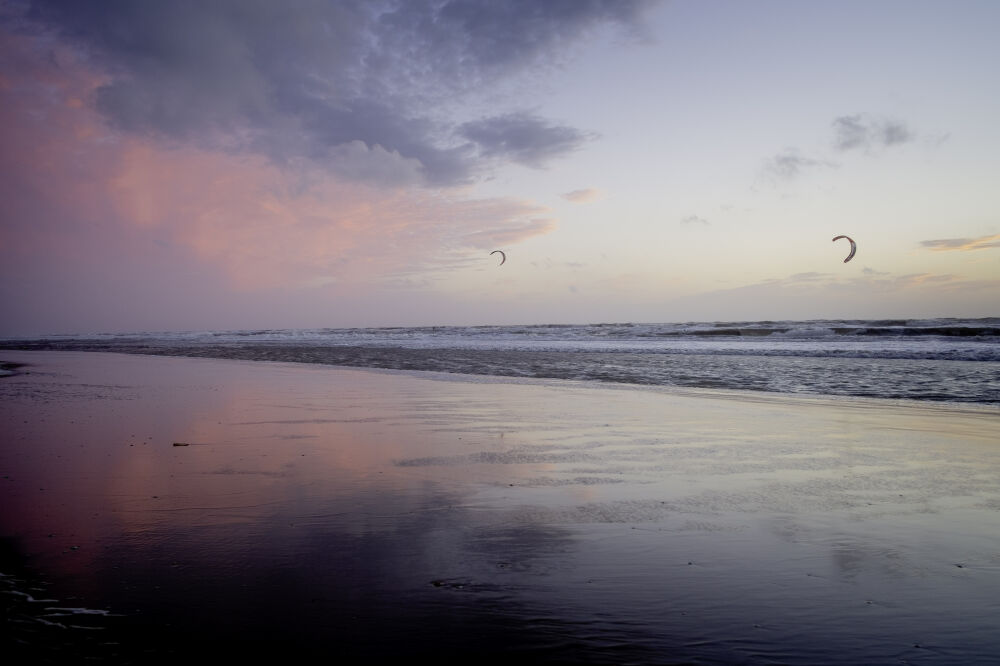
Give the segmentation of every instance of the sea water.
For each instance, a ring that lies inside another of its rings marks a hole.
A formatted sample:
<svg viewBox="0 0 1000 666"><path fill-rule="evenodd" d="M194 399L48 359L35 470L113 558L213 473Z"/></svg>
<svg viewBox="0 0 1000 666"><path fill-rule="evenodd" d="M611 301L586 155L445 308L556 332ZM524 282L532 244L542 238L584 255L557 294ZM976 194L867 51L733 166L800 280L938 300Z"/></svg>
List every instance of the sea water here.
<svg viewBox="0 0 1000 666"><path fill-rule="evenodd" d="M1000 404L1000 317L973 319L842 320L656 323L613 323L582 325L462 326L242 330L147 333L113 333L85 336L50 336L29 340L0 339L0 348L90 350L148 354L309 363L492 376L557 379L664 386L969 403Z"/></svg>

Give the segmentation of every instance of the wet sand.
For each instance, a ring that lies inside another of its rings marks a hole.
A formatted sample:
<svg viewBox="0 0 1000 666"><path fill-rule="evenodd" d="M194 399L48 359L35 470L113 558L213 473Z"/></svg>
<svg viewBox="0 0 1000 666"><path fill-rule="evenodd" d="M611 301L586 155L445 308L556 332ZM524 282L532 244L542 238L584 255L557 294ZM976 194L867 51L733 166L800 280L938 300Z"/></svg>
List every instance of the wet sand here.
<svg viewBox="0 0 1000 666"><path fill-rule="evenodd" d="M346 369L321 366L68 352L1 352L0 361L28 364L0 381L0 567L8 653L60 663L70 654L113 663L172 662L211 647L233 658L266 656L369 659L416 656L458 660L587 663L975 664L1000 662L1000 411L867 400L827 400L748 393L696 392Z"/></svg>

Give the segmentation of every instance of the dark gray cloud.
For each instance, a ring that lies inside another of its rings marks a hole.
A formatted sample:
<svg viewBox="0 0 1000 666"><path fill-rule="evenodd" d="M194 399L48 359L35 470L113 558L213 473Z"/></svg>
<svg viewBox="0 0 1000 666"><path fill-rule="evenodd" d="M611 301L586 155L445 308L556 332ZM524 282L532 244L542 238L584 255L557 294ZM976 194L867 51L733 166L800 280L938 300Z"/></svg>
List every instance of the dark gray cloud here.
<svg viewBox="0 0 1000 666"><path fill-rule="evenodd" d="M835 136L833 141L835 148L841 151L856 150L870 150L874 148L885 148L909 142L917 137L906 125L899 121L883 118L877 118L868 114L860 113L837 117L832 122Z"/></svg>
<svg viewBox="0 0 1000 666"><path fill-rule="evenodd" d="M483 157L512 161L529 167L540 168L549 160L576 150L592 135L567 126L555 125L535 115L523 112L517 112L466 123L459 128L460 135L474 143Z"/></svg>
<svg viewBox="0 0 1000 666"><path fill-rule="evenodd" d="M167 1L115 0L87 3L70 0L31 0L27 17L71 40L111 77L97 92L96 105L118 129L217 147L261 152L278 161L307 157L349 175L354 171L346 157L366 148L369 166L374 151L385 164L358 175L412 172L413 177L430 184L465 183L490 164L506 160L534 166L579 147L588 134L511 108L491 118L454 118L444 110L494 85L557 62L567 48L606 24L638 33L650 0L296 0L284 3L267 0L173 0Z"/></svg>

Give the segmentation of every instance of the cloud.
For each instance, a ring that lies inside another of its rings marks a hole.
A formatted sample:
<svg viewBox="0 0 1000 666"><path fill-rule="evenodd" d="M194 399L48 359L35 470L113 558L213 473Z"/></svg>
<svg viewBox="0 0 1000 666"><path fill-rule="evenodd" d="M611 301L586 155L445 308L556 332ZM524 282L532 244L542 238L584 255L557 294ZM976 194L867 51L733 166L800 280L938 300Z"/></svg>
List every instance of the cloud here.
<svg viewBox="0 0 1000 666"><path fill-rule="evenodd" d="M564 193L559 196L566 200L575 203L590 203L598 200L603 197L603 191L593 188L585 188Z"/></svg>
<svg viewBox="0 0 1000 666"><path fill-rule="evenodd" d="M778 180L787 181L793 180L802 174L805 170L820 167L837 167L836 163L824 160L814 159L800 155L793 149L786 149L785 151L767 160L764 166L765 173Z"/></svg>
<svg viewBox="0 0 1000 666"><path fill-rule="evenodd" d="M876 277L869 275L826 273L803 273L727 289L710 290L680 297L670 302L672 311L683 312L686 318L709 320L723 316L729 320L746 319L750 320L775 319L922 317L963 316L968 312L990 312L995 310L995 294L1000 287L1000 280L969 280L956 275L927 273L902 275L886 274Z"/></svg>
<svg viewBox="0 0 1000 666"><path fill-rule="evenodd" d="M461 236L462 245L485 249L514 244L535 236L548 233L556 229L556 220L549 218L522 218L515 222L510 220L504 225L494 224L493 228L485 229ZM520 212L531 212L525 210Z"/></svg>
<svg viewBox="0 0 1000 666"><path fill-rule="evenodd" d="M952 274L918 273L895 275L891 273L864 269L861 277L845 277L834 273L814 272L803 272L784 277L765 280L758 283L737 289L754 289L768 287L799 288L827 288L887 291L932 286L946 288L966 287L975 288L976 282L962 279Z"/></svg>
<svg viewBox="0 0 1000 666"><path fill-rule="evenodd" d="M467 183L498 160L537 166L578 147L590 135L513 110L504 110L490 118L458 118L458 105L495 85L554 66L571 46L606 25L638 34L651 1L642 0L557 2L468 0L304 1L288 6L263 1L165 2L147 3L113 0L95 5L67 0L31 0L26 18L75 46L107 77L95 91L91 101L115 129L187 144L263 155L280 165L301 158L371 182L393 184L416 177L429 186Z"/></svg>
<svg viewBox="0 0 1000 666"><path fill-rule="evenodd" d="M825 280L830 278L831 274L827 273L813 272L801 272L790 276L785 280L785 284L808 283Z"/></svg>
<svg viewBox="0 0 1000 666"><path fill-rule="evenodd" d="M903 144L915 140L916 134L900 121L876 117L870 114L860 113L836 117L832 122L835 135L833 145L840 152L859 150L869 153L875 150ZM764 174L773 181L792 181L807 171L819 167L831 168L840 166L831 160L803 156L793 148L789 148L766 160L763 167Z"/></svg>
<svg viewBox="0 0 1000 666"><path fill-rule="evenodd" d="M836 277L832 273L809 272L801 272L782 278L775 278L764 280L756 285L749 285L749 287L760 286L779 286L792 287L808 285L812 285L836 281Z"/></svg>
<svg viewBox="0 0 1000 666"><path fill-rule="evenodd" d="M6 280L28 271L41 271L83 285L118 267L149 265L130 284L173 284L180 279L173 271L191 272L195 264L240 291L323 285L366 285L418 274L425 280L462 267L472 253L492 242L511 244L551 231L556 226L545 206L511 197L473 198L453 190L431 190L407 186L417 169L411 158L355 141L342 147L356 166L376 172L378 185L278 164L259 154L218 150L186 144L166 146L146 135L110 133L95 108L82 104L107 80L91 71L89 61L77 52L57 52L46 58L29 57L38 46L36 38L24 35L0 41L0 59L23 65L4 72L0 84L0 199L6 203L0 233L0 274ZM76 267L72 278L66 278L67 265Z"/></svg>
<svg viewBox="0 0 1000 666"><path fill-rule="evenodd" d="M690 215L681 219L680 223L685 226L694 225L699 225L708 226L709 224L708 220L699 216L695 215Z"/></svg>
<svg viewBox="0 0 1000 666"><path fill-rule="evenodd" d="M835 136L833 142L835 148L840 151L859 150L869 151L873 148L885 148L910 142L917 136L902 122L885 118L878 118L865 113L836 117L832 122Z"/></svg>
<svg viewBox="0 0 1000 666"><path fill-rule="evenodd" d="M328 152L332 163L331 168L341 177L345 179L379 183L390 186L414 185L420 183L422 166L420 159L403 157L398 151L389 152L378 144L371 146L360 140L353 140L336 146Z"/></svg>
<svg viewBox="0 0 1000 666"><path fill-rule="evenodd" d="M567 126L554 125L535 115L523 112L516 112L463 124L459 129L460 135L476 144L479 154L484 157L512 161L529 167L540 168L551 159L571 153L581 147L584 142L594 136Z"/></svg>
<svg viewBox="0 0 1000 666"><path fill-rule="evenodd" d="M1000 247L1000 234L976 238L962 238L923 240L920 245L933 251L972 251Z"/></svg>

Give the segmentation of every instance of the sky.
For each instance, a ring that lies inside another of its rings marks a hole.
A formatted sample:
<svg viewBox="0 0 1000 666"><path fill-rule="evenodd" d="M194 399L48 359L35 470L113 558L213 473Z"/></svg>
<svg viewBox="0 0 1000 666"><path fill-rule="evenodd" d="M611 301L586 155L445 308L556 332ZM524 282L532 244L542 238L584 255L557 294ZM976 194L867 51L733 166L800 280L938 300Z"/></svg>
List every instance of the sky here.
<svg viewBox="0 0 1000 666"><path fill-rule="evenodd" d="M1000 316L1000 12L995 0L920 1L636 0L171 0L0 0L0 335L322 327ZM849 248L841 233L857 241L857 255L845 264Z"/></svg>

